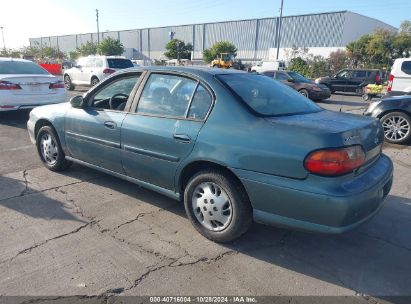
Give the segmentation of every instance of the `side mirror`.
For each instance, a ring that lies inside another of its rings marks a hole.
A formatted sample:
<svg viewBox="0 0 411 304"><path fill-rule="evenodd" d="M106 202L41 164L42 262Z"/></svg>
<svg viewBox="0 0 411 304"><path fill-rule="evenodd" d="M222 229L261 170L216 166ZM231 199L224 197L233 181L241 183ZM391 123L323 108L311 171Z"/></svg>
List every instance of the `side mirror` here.
<svg viewBox="0 0 411 304"><path fill-rule="evenodd" d="M287 81L293 83L296 81L292 78L288 78Z"/></svg>
<svg viewBox="0 0 411 304"><path fill-rule="evenodd" d="M84 106L84 101L82 96L75 96L70 99L70 103L73 108L83 108Z"/></svg>

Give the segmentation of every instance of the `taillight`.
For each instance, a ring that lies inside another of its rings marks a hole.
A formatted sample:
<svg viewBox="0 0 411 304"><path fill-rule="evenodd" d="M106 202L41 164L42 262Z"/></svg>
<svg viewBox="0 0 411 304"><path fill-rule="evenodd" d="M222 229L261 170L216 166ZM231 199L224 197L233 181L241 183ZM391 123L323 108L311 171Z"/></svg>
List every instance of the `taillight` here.
<svg viewBox="0 0 411 304"><path fill-rule="evenodd" d="M63 88L64 90L65 86L64 82L60 81L57 82L52 83L49 85L49 89L59 89Z"/></svg>
<svg viewBox="0 0 411 304"><path fill-rule="evenodd" d="M111 74L115 72L115 70L107 68L108 69L104 69L103 72L105 74Z"/></svg>
<svg viewBox="0 0 411 304"><path fill-rule="evenodd" d="M356 146L344 147L346 148L333 149L319 150L311 152L306 158L304 162L305 168L310 172L314 174L325 176L337 176L346 174L351 172L363 165L365 161L365 154L361 146L355 145Z"/></svg>
<svg viewBox="0 0 411 304"><path fill-rule="evenodd" d="M0 81L0 90L18 90L23 89L20 86L20 85L5 81Z"/></svg>
<svg viewBox="0 0 411 304"><path fill-rule="evenodd" d="M387 88L387 92L391 92L392 90L393 83L394 79L394 75L392 74L390 74Z"/></svg>

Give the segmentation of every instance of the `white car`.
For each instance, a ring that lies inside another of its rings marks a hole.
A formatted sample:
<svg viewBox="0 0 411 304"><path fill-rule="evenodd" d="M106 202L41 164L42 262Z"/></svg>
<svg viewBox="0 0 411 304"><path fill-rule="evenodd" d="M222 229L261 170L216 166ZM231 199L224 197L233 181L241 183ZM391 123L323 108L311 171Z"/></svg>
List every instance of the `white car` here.
<svg viewBox="0 0 411 304"><path fill-rule="evenodd" d="M132 67L134 66L132 62L124 57L116 56L90 56L86 57L82 57L78 59L74 67L69 69L64 72L64 80L67 90L73 90L76 85L89 86L93 86L100 82L103 79L113 73L119 70Z"/></svg>
<svg viewBox="0 0 411 304"><path fill-rule="evenodd" d="M265 60L258 62L257 65L251 67L251 72L261 73L269 71L280 70L285 70L285 62L280 60L276 61L263 61Z"/></svg>
<svg viewBox="0 0 411 304"><path fill-rule="evenodd" d="M387 90L387 95L390 96L402 95L411 94L411 58L400 58L395 60L390 74L389 79Z"/></svg>
<svg viewBox="0 0 411 304"><path fill-rule="evenodd" d="M0 58L0 111L7 111L23 109L30 109L42 105L66 102L67 93L63 82L32 61L20 59L6 58Z"/></svg>

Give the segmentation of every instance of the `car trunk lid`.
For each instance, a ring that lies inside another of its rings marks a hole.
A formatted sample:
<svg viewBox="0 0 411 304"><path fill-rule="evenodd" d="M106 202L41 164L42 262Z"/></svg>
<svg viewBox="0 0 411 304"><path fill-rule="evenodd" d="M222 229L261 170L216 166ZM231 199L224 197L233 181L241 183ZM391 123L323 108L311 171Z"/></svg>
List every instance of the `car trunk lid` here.
<svg viewBox="0 0 411 304"><path fill-rule="evenodd" d="M52 94L56 93L56 89L49 89L50 84L59 81L56 77L52 75L21 75L11 74L9 75L2 75L0 79L2 81L6 81L10 83L19 85L21 88L21 90L12 90L11 93L17 95L41 95Z"/></svg>

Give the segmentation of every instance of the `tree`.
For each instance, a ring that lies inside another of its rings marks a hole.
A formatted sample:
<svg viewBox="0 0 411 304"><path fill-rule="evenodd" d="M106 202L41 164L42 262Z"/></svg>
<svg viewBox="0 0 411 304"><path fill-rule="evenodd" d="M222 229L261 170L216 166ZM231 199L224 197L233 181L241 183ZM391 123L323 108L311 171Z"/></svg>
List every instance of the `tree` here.
<svg viewBox="0 0 411 304"><path fill-rule="evenodd" d="M300 57L295 57L297 58L292 58L290 61L289 70L297 72L301 74L306 77L310 78L312 77L309 65L308 64L304 59Z"/></svg>
<svg viewBox="0 0 411 304"><path fill-rule="evenodd" d="M306 60L308 65L309 65L309 71L308 76L312 78L315 78L329 74L329 64L327 60L322 56L320 55L316 55Z"/></svg>
<svg viewBox="0 0 411 304"><path fill-rule="evenodd" d="M212 47L203 51L203 58L206 63L209 63L216 58L219 54L223 53L227 53L235 55L234 56L234 58L237 54L237 50L236 46L232 43L228 41L220 41L215 43Z"/></svg>
<svg viewBox="0 0 411 304"><path fill-rule="evenodd" d="M391 66L393 62L392 58L393 48L393 43L394 33L390 31L383 29L377 29L371 37L368 43L366 50L368 55L370 59L370 65L377 67L387 66Z"/></svg>
<svg viewBox="0 0 411 304"><path fill-rule="evenodd" d="M352 64L352 65L357 66L361 65L363 66L368 64L369 60L368 52L367 51L367 47L372 36L367 34L359 38L358 40L354 41L347 45L346 50L347 48L347 54Z"/></svg>
<svg viewBox="0 0 411 304"><path fill-rule="evenodd" d="M192 45L189 43L186 44L182 41L178 39L172 39L167 43L165 48L167 50L164 54L167 58L172 59L191 59L191 52L193 49Z"/></svg>
<svg viewBox="0 0 411 304"><path fill-rule="evenodd" d="M342 50L336 50L338 51L331 52L328 59L329 67L332 73L335 73L340 70L346 67L347 65L348 60L347 56L346 51Z"/></svg>
<svg viewBox="0 0 411 304"><path fill-rule="evenodd" d="M402 21L402 22L400 26L400 31L398 32L405 34L411 34L411 21L409 20L406 20Z"/></svg>
<svg viewBox="0 0 411 304"><path fill-rule="evenodd" d="M93 55L97 54L97 45L96 45L92 42L88 41L88 42L82 45L81 47L77 48L77 52L82 56L86 56Z"/></svg>
<svg viewBox="0 0 411 304"><path fill-rule="evenodd" d="M109 56L122 55L124 52L124 47L122 43L118 39L116 40L110 37L108 37L101 41L100 44L97 49L100 54Z"/></svg>
<svg viewBox="0 0 411 304"><path fill-rule="evenodd" d="M81 53L80 55L79 51L75 50L73 51L69 51L67 55L67 57L71 60L76 60L80 57Z"/></svg>

